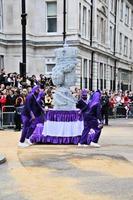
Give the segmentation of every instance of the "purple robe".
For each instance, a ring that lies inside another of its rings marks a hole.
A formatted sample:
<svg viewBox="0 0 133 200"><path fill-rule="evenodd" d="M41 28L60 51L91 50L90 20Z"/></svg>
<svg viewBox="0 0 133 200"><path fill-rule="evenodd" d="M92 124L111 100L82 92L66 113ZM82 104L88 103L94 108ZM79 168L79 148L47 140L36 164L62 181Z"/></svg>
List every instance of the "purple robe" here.
<svg viewBox="0 0 133 200"><path fill-rule="evenodd" d="M33 132L35 128L35 125L38 123L39 119L38 119L40 116L38 110L40 110L36 108L38 108L38 103L37 105L36 99L38 95L37 96L37 92L39 92L39 88L41 88L37 85L38 86L34 86L30 94L27 95L24 107L21 115L23 126L22 132L21 135L20 142L22 142L22 144L25 140L25 138L29 138ZM35 118L35 120L32 120L32 114L34 114Z"/></svg>
<svg viewBox="0 0 133 200"><path fill-rule="evenodd" d="M99 128L99 121L100 123L102 119L101 114L101 107L100 100L101 94L98 90L97 92L93 93L92 97L90 99L88 104L86 103L81 99L79 100L77 104L77 108L80 108L82 112L84 121L84 127L80 141L80 144L91 144L89 143L93 142L97 143L99 139L101 132L101 128Z"/></svg>

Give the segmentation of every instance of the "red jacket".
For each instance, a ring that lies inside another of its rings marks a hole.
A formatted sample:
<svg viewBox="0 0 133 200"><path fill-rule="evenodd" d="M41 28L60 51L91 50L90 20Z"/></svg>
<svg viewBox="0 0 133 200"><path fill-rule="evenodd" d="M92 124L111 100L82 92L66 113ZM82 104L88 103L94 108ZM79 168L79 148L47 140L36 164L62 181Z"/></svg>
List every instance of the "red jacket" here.
<svg viewBox="0 0 133 200"><path fill-rule="evenodd" d="M3 94L0 99L0 105L2 109L2 111L5 111L5 107L4 107L6 103L6 98Z"/></svg>

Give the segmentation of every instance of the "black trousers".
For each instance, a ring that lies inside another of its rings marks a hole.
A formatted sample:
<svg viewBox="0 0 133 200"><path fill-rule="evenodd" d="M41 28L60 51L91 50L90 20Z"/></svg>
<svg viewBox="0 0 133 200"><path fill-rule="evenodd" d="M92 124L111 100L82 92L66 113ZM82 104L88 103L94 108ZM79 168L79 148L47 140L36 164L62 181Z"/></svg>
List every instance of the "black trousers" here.
<svg viewBox="0 0 133 200"><path fill-rule="evenodd" d="M14 116L15 129L20 131L21 129L21 114L19 114L16 112Z"/></svg>
<svg viewBox="0 0 133 200"><path fill-rule="evenodd" d="M102 120L104 121L105 119L105 125L108 125L108 114L109 116L108 112L108 108L102 108L101 112L102 116Z"/></svg>

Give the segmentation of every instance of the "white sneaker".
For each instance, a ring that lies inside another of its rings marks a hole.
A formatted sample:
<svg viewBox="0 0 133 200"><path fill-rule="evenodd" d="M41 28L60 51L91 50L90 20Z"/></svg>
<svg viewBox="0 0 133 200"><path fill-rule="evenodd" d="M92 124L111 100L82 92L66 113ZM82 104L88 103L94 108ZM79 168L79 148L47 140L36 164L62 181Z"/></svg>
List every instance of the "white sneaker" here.
<svg viewBox="0 0 133 200"><path fill-rule="evenodd" d="M25 139L25 143L29 144L27 145L32 145L33 143L29 140L31 139Z"/></svg>
<svg viewBox="0 0 133 200"><path fill-rule="evenodd" d="M29 146L29 144L24 142L25 143L19 142L18 145L18 147L20 147L24 148Z"/></svg>
<svg viewBox="0 0 133 200"><path fill-rule="evenodd" d="M89 145L85 144L82 144L78 143L78 147L87 147Z"/></svg>
<svg viewBox="0 0 133 200"><path fill-rule="evenodd" d="M99 148L101 146L97 143L92 142L91 141L90 146L93 147Z"/></svg>

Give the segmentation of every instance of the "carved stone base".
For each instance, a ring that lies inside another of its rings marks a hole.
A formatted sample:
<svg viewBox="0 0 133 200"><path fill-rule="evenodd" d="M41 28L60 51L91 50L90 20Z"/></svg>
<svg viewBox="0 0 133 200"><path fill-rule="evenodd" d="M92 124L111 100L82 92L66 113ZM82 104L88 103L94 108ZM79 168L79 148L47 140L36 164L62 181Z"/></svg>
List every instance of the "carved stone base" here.
<svg viewBox="0 0 133 200"><path fill-rule="evenodd" d="M61 87L57 89L54 95L54 109L59 110L75 110L76 108L76 102L69 89L64 87Z"/></svg>

